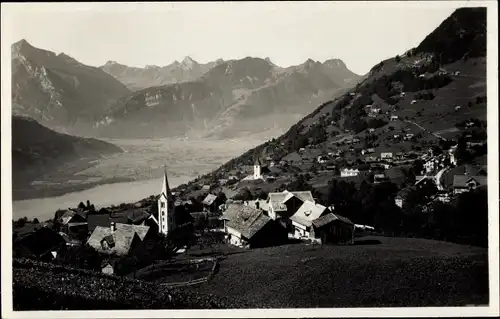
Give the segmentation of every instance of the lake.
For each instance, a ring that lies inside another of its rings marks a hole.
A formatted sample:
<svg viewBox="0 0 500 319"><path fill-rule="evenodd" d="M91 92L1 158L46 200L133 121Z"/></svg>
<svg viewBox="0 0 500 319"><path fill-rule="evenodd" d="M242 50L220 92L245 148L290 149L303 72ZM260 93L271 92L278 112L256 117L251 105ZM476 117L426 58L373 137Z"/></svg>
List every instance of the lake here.
<svg viewBox="0 0 500 319"><path fill-rule="evenodd" d="M37 218L41 221L53 218L54 214L57 209L64 209L77 206L79 202L85 202L88 200L98 208L109 206L114 204L117 205L121 203L131 203L153 195L160 194L162 183L162 178L157 179L101 185L87 190L66 194L61 196L23 200L13 202L13 219L17 219L25 216L29 219ZM192 179L187 176L185 178L179 177L175 177L169 178L169 183L172 188L183 183L187 182Z"/></svg>
<svg viewBox="0 0 500 319"><path fill-rule="evenodd" d="M88 180L117 177L127 177L135 181L101 185L85 190L70 193L60 196L13 201L13 218L17 219L25 216L29 219L37 218L41 221L53 218L56 209L66 209L70 207L76 207L79 203L88 200L97 208L124 203L132 203L160 192L164 168L166 164L170 187L174 187L187 182L201 175L210 172L234 157L239 155L267 140L263 138L247 138L245 139L219 140L195 140L191 141L171 139L151 140L108 140L123 149L124 153L99 160L91 167L76 173L81 178L75 179L68 175L68 180L81 180L83 175ZM35 183L40 184L48 181L35 181Z"/></svg>

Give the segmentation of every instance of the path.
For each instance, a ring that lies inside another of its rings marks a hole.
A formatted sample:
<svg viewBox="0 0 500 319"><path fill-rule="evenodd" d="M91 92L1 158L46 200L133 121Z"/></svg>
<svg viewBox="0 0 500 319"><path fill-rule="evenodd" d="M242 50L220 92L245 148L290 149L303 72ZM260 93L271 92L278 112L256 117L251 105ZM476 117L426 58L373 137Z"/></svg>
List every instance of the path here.
<svg viewBox="0 0 500 319"><path fill-rule="evenodd" d="M405 122L415 125L424 131L429 133L430 134L444 141L448 140L446 139L438 134L439 133L431 132L430 132L426 129L420 125L415 122L408 120L402 120Z"/></svg>

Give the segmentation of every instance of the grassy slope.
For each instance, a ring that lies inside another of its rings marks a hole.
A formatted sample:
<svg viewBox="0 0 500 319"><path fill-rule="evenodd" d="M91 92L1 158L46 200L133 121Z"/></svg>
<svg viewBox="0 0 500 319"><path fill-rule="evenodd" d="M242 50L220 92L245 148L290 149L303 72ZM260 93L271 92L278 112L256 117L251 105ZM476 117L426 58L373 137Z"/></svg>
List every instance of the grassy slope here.
<svg viewBox="0 0 500 319"><path fill-rule="evenodd" d="M195 291L228 297L238 297L264 307L339 307L422 306L463 306L469 304L488 304L488 262L486 250L453 244L419 239L367 237L358 246L316 246L300 244L254 250L229 256L221 262L219 271L213 280L206 284L192 288ZM381 244L370 244L379 240Z"/></svg>

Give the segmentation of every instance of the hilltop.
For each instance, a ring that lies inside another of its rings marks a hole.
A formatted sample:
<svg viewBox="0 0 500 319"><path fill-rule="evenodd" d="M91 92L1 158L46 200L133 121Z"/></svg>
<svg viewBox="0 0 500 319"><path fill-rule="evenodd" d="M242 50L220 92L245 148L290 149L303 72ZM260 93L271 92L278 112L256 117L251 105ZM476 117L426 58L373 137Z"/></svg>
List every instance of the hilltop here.
<svg viewBox="0 0 500 319"><path fill-rule="evenodd" d="M147 88L124 96L111 106L97 126L100 135L110 137L127 135L133 137L151 137L191 135L197 137L229 137L242 136L271 129L288 127L299 118L310 111L313 106L340 93L345 89L354 86L359 76L349 71L341 60L330 60L323 63L308 60L301 65L283 68L277 66L267 59L247 57L239 60L220 61L196 80L173 84Z"/></svg>
<svg viewBox="0 0 500 319"><path fill-rule="evenodd" d="M82 64L71 57L63 53L57 55L53 52L34 47L24 39L12 45L12 109L14 115L26 115L38 121L42 124L62 131L75 130L81 125L87 125L94 122L94 117L98 117L102 110L119 97L126 94L130 91L120 82L100 69Z"/></svg>
<svg viewBox="0 0 500 319"><path fill-rule="evenodd" d="M61 171L70 163L81 162L76 166L81 168L102 156L110 155L122 152L120 148L110 143L92 138L83 138L60 133L54 131L40 124L35 120L25 116L14 116L12 118L12 165L13 195L14 199L27 197L34 186L30 184L37 178L44 174L49 174L53 171Z"/></svg>

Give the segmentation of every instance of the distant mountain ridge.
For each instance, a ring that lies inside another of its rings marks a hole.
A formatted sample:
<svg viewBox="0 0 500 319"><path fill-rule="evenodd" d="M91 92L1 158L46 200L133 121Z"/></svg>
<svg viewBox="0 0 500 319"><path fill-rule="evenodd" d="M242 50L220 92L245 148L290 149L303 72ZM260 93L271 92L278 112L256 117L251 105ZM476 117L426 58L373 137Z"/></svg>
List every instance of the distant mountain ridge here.
<svg viewBox="0 0 500 319"><path fill-rule="evenodd" d="M63 53L57 55L53 52L33 47L24 39L12 45L11 49L12 55L12 106L13 114L30 116L45 125L63 130L68 127L77 125L81 122L94 122L94 117L119 97L126 94L130 91L120 82L98 68L85 65Z"/></svg>
<svg viewBox="0 0 500 319"><path fill-rule="evenodd" d="M310 59L301 65L282 68L277 66L268 59L247 57L243 59L220 62L194 81L154 87L131 93L117 101L96 126L102 136L116 136L128 126L127 133L137 136L185 135L193 132L215 136L233 136L237 134L247 134L247 130L240 130L247 120L260 119L258 128L251 124L250 132L273 127L285 128L296 120L298 116L306 114L311 110L311 105L330 98L342 90L353 86L360 77L349 70L342 61L334 59L321 63ZM272 116L280 113L279 119Z"/></svg>
<svg viewBox="0 0 500 319"><path fill-rule="evenodd" d="M138 91L150 87L160 86L196 80L215 66L225 61L219 59L215 61L204 64L199 63L187 56L180 62L176 61L166 66L161 67L154 65L149 65L143 68L135 67L130 67L113 61L109 61L99 68L114 77L128 87L132 91Z"/></svg>

